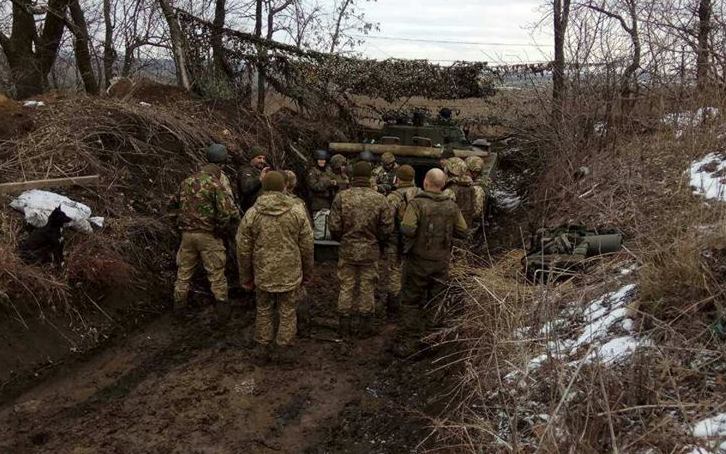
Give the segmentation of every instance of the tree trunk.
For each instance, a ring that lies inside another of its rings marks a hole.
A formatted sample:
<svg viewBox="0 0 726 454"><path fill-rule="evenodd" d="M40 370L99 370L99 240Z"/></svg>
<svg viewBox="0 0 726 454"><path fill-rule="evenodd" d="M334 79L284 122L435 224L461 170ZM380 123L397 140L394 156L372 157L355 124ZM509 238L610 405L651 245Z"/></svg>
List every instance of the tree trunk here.
<svg viewBox="0 0 726 454"><path fill-rule="evenodd" d="M111 0L103 0L103 10L105 33L104 39L103 62L104 83L106 88L109 86L114 75L113 67L117 58L117 54L114 46L113 37L114 25L112 19L113 13L111 10Z"/></svg>
<svg viewBox="0 0 726 454"><path fill-rule="evenodd" d="M98 96L99 90L98 84L93 69L91 54L89 48L89 35L86 21L78 0L73 0L69 6L71 17L76 28L73 32L75 37L74 42L76 61L77 66L84 84L85 91L90 94Z"/></svg>
<svg viewBox="0 0 726 454"><path fill-rule="evenodd" d="M257 73L257 111L262 114L265 108L265 70L264 66L265 50L262 45L257 44L257 63L256 67ZM256 0L255 25L255 36L261 37L262 33L262 6L263 0Z"/></svg>
<svg viewBox="0 0 726 454"><path fill-rule="evenodd" d="M563 118L565 87L565 40L570 8L570 0L554 0L553 4L554 30L554 38L555 56L553 68L553 90L552 94L553 102L553 107L552 118L554 124L559 124Z"/></svg>
<svg viewBox="0 0 726 454"><path fill-rule="evenodd" d="M698 15L699 20L697 42L698 40L697 60L696 64L697 68L697 72L696 76L697 82L697 89L702 94L708 85L709 69L709 38L711 29L712 7L712 0L699 0Z"/></svg>
<svg viewBox="0 0 726 454"><path fill-rule="evenodd" d="M168 0L158 0L169 28L170 38L172 45L172 49L176 67L177 84L189 92L191 89L191 83L186 69L185 54L183 46L183 36L182 31L175 13L171 5Z"/></svg>
<svg viewBox="0 0 726 454"><path fill-rule="evenodd" d="M335 26L333 32L331 36L331 44L329 49L329 53L333 54L340 38L341 28L343 19L346 11L352 2L354 0L344 0L337 12L338 13Z"/></svg>
<svg viewBox="0 0 726 454"><path fill-rule="evenodd" d="M34 16L31 10L32 3L28 0L17 0L12 2L12 29L10 37L2 36L0 43L7 59L16 92L16 97L22 99L42 93L47 88L48 80L48 75L57 57L58 50L65 27L64 17L69 0L49 0L46 8L54 13L47 13L45 18L42 35L38 36Z"/></svg>
<svg viewBox="0 0 726 454"><path fill-rule="evenodd" d="M223 35L221 29L224 28L226 20L226 0L216 0L215 7L215 14L213 23L214 27L211 39L211 43L212 47L214 64L218 74L226 77L228 81L232 80L234 74L225 57L225 51L222 38Z"/></svg>

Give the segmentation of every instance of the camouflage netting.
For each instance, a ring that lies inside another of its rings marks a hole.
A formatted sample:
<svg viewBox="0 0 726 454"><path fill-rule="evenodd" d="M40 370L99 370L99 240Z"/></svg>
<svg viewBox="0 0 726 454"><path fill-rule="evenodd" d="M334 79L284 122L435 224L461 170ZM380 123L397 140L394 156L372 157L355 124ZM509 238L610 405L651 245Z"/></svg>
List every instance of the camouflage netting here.
<svg viewBox="0 0 726 454"><path fill-rule="evenodd" d="M433 64L425 60L404 60L390 59L382 61L353 58L304 50L296 47L259 38L250 34L227 29L220 30L226 66L233 79L233 85L238 88L250 85L251 68L262 67L268 82L275 90L307 107L313 106L317 102L345 102L349 95L361 95L384 99L390 101L400 98L419 96L435 99L455 99L488 97L494 94L491 81L493 76L486 62L458 62L448 66ZM214 25L182 11L177 11L186 39L186 51L191 75L196 82L208 76L213 65L212 44L215 29Z"/></svg>

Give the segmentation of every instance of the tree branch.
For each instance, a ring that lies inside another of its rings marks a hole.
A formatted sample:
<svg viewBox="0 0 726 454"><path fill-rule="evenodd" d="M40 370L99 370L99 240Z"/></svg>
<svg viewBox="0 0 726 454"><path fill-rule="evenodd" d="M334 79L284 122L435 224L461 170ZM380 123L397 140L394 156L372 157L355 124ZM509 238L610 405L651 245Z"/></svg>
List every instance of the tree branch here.
<svg viewBox="0 0 726 454"><path fill-rule="evenodd" d="M622 27L628 34L633 35L633 30L627 24L627 23L621 15L612 12L598 6L587 3L582 5L584 7L600 13L605 15L611 18L619 21Z"/></svg>

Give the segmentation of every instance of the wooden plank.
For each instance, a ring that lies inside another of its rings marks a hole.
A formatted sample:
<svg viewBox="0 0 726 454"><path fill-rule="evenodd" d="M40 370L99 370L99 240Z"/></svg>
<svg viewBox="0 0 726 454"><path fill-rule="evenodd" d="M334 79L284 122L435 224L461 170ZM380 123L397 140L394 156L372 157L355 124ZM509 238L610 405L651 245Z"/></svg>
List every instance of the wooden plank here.
<svg viewBox="0 0 726 454"><path fill-rule="evenodd" d="M100 179L100 175L92 175L88 176L35 180L20 182L4 183L0 184L0 194L4 193L34 189L74 186L93 186L98 185Z"/></svg>
<svg viewBox="0 0 726 454"><path fill-rule="evenodd" d="M330 143L329 146L330 151L348 154L359 153L365 150L369 151L375 154L382 154L388 151L392 152L395 156L409 157L432 158L439 159L442 153L442 149L438 147L426 147L406 145L373 144L353 143ZM453 149L455 156L463 158L471 156L479 156L484 158L490 155L489 152L473 149Z"/></svg>

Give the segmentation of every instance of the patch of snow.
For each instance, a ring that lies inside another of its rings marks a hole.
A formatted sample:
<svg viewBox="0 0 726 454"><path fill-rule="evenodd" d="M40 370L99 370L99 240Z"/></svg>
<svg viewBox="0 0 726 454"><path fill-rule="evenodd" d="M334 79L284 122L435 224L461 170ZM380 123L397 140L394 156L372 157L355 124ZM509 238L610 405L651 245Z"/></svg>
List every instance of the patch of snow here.
<svg viewBox="0 0 726 454"><path fill-rule="evenodd" d="M633 320L629 318L625 318L627 319L622 320L621 324L620 324L622 329L627 332L633 332L634 328L635 325Z"/></svg>
<svg viewBox="0 0 726 454"><path fill-rule="evenodd" d="M562 319L556 319L545 323L538 333L543 336L549 336L554 335L557 330L561 328L566 324L566 320Z"/></svg>
<svg viewBox="0 0 726 454"><path fill-rule="evenodd" d="M23 103L24 108L25 107L29 107L33 108L44 107L45 103L43 101L29 100L28 100Z"/></svg>
<svg viewBox="0 0 726 454"><path fill-rule="evenodd" d="M723 177L718 175L726 168L726 159L715 153L710 153L701 159L693 162L689 168L690 180L690 184L694 189L694 194L699 194L708 199L717 199L726 201L726 192L723 181ZM705 169L706 165L710 167L708 170Z"/></svg>
<svg viewBox="0 0 726 454"><path fill-rule="evenodd" d="M638 269L638 268L637 264L633 263L632 265L626 266L621 269L620 268L620 273L622 276L626 276L631 274Z"/></svg>
<svg viewBox="0 0 726 454"><path fill-rule="evenodd" d="M720 113L719 109L715 107L703 107L696 110L695 112L691 111L678 112L666 114L661 121L664 124L674 127L676 137L678 138L682 137L685 128L691 127L702 123L707 118L717 117Z"/></svg>
<svg viewBox="0 0 726 454"><path fill-rule="evenodd" d="M705 419L699 422L694 426L693 433L694 437L702 437L706 438L719 437L726 437L726 412L713 417Z"/></svg>
<svg viewBox="0 0 726 454"><path fill-rule="evenodd" d="M614 324L627 316L627 308L618 308L608 313L604 316L586 326L581 334L574 343L571 352L573 353L581 347L594 341L602 339L607 335L609 330Z"/></svg>
<svg viewBox="0 0 726 454"><path fill-rule="evenodd" d="M611 340L601 346L597 349L591 352L589 356L585 358L585 362L591 362L597 360L605 364L612 364L620 361L626 358L639 348L643 347L652 346L652 343L646 340L636 338L632 336L623 336Z"/></svg>
<svg viewBox="0 0 726 454"><path fill-rule="evenodd" d="M513 210L521 205L521 198L514 192L503 190L496 190L496 189L492 191L492 196L496 201L498 206L502 207L506 210Z"/></svg>
<svg viewBox="0 0 726 454"><path fill-rule="evenodd" d="M605 135L607 131L607 126L606 122L600 121L601 122L596 122L593 126L593 131L596 135L601 137L605 136Z"/></svg>
<svg viewBox="0 0 726 454"><path fill-rule="evenodd" d="M60 205L62 212L72 219L68 226L74 229L87 233L93 232L90 219L91 217L91 208L84 204L72 200L62 195L47 191L34 189L24 192L10 203L11 207L24 213L26 221L31 225L37 228L45 226L51 212ZM95 217L93 221L95 225L103 225L103 217Z"/></svg>

